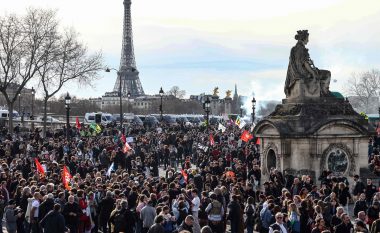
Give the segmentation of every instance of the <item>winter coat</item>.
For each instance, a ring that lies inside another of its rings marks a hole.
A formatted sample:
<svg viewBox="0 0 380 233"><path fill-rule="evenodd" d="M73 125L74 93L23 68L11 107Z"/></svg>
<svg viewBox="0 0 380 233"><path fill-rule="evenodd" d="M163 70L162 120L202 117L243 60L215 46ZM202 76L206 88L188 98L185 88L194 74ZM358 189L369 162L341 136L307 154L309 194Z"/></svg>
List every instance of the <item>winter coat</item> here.
<svg viewBox="0 0 380 233"><path fill-rule="evenodd" d="M17 222L17 215L15 215L15 211L14 208L8 207L6 207L5 210L5 218L6 226L7 230L12 232L17 230L17 225L16 220Z"/></svg>
<svg viewBox="0 0 380 233"><path fill-rule="evenodd" d="M66 229L65 225L65 221L64 217L60 212L54 211L53 210L49 212L40 222L41 227L44 229L44 233L45 232L64 233Z"/></svg>

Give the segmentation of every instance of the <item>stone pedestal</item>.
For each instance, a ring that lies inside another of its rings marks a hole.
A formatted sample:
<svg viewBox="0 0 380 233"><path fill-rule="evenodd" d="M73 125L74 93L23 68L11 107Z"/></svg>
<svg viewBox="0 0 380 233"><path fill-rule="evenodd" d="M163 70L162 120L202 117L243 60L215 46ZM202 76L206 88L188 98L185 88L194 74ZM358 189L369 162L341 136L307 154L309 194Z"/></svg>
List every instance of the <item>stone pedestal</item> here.
<svg viewBox="0 0 380 233"><path fill-rule="evenodd" d="M232 98L228 97L227 96L224 100L224 114L231 114L232 112Z"/></svg>
<svg viewBox="0 0 380 233"><path fill-rule="evenodd" d="M374 130L362 116L355 112L349 102L344 100L333 97L322 97L318 98L296 98L283 100L283 103L277 106L275 111L258 123L254 130L256 136L260 138L261 142L261 155L263 179L267 179L271 168L276 168L280 171L294 175L311 175L316 181L323 170L328 170L349 178L356 174L359 174L360 168L367 167L368 163L367 150L368 152L368 139L370 135L374 133Z"/></svg>
<svg viewBox="0 0 380 233"><path fill-rule="evenodd" d="M219 96L213 95L211 98L211 104L210 102L211 108L211 113L209 114L214 115L219 115L220 111L219 110L220 105L219 102Z"/></svg>

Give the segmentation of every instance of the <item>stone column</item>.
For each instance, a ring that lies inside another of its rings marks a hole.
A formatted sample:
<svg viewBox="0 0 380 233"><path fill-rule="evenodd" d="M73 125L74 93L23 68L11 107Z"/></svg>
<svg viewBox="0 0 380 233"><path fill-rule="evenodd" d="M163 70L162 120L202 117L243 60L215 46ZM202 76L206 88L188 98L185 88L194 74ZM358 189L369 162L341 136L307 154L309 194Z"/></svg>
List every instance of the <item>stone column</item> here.
<svg viewBox="0 0 380 233"><path fill-rule="evenodd" d="M231 114L232 112L232 98L228 97L225 97L224 102L224 113L227 114Z"/></svg>
<svg viewBox="0 0 380 233"><path fill-rule="evenodd" d="M217 96L213 95L211 98L211 110L210 115L219 115L219 96Z"/></svg>

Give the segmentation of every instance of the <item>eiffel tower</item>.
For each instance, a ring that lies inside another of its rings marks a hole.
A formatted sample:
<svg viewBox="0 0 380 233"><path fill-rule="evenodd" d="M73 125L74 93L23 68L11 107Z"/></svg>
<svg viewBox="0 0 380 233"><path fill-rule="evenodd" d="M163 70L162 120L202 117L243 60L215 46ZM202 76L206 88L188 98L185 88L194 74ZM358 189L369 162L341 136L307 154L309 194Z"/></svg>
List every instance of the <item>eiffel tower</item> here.
<svg viewBox="0 0 380 233"><path fill-rule="evenodd" d="M119 93L120 89L120 81L121 83L121 92L122 96L126 96L128 92L133 97L145 95L139 78L139 73L137 69L135 60L133 42L132 24L131 13L131 0L124 0L124 10L123 33L122 48L121 55L120 66L116 82L113 91Z"/></svg>

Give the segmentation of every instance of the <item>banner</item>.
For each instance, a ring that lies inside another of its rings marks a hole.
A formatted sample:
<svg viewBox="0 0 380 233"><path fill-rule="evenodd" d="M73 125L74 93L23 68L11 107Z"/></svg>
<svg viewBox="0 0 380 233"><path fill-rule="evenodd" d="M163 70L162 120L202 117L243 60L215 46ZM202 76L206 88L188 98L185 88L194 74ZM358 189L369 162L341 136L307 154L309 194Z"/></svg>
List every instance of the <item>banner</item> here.
<svg viewBox="0 0 380 233"><path fill-rule="evenodd" d="M241 136L241 140L245 142L247 142L253 138L253 137L246 129Z"/></svg>
<svg viewBox="0 0 380 233"><path fill-rule="evenodd" d="M123 149L123 153L127 153L129 150L133 150L132 149L128 143L126 142L124 145Z"/></svg>
<svg viewBox="0 0 380 233"><path fill-rule="evenodd" d="M96 126L95 130L98 135L102 130L102 129L97 123Z"/></svg>
<svg viewBox="0 0 380 233"><path fill-rule="evenodd" d="M213 146L215 145L215 141L213 135L211 134L209 135L210 145Z"/></svg>
<svg viewBox="0 0 380 233"><path fill-rule="evenodd" d="M224 126L220 123L219 122L218 129L218 130L222 130L220 131L225 132L226 131L226 127Z"/></svg>
<svg viewBox="0 0 380 233"><path fill-rule="evenodd" d="M127 143L133 143L134 142L134 138L132 137L127 137L126 140Z"/></svg>
<svg viewBox="0 0 380 233"><path fill-rule="evenodd" d="M126 138L124 134L122 134L120 140L121 138L121 141L125 144L127 142Z"/></svg>
<svg viewBox="0 0 380 233"><path fill-rule="evenodd" d="M257 138L255 145L256 143L256 145L260 145L261 143L260 138Z"/></svg>
<svg viewBox="0 0 380 233"><path fill-rule="evenodd" d="M246 122L245 121L241 121L239 127L241 130L246 124Z"/></svg>
<svg viewBox="0 0 380 233"><path fill-rule="evenodd" d="M109 178L110 176L112 171L114 171L114 163L112 163L108 169L106 174Z"/></svg>
<svg viewBox="0 0 380 233"><path fill-rule="evenodd" d="M185 170L184 171L182 168L181 173L184 178L186 184L188 180L188 176Z"/></svg>
<svg viewBox="0 0 380 233"><path fill-rule="evenodd" d="M81 125L79 121L79 119L80 118L76 117L76 127L77 129L81 129Z"/></svg>
<svg viewBox="0 0 380 233"><path fill-rule="evenodd" d="M70 185L72 178L72 177L68 170L66 166L64 166L62 172L62 179L65 189L70 191L71 189Z"/></svg>
<svg viewBox="0 0 380 233"><path fill-rule="evenodd" d="M237 116L236 121L235 119L235 124L240 127L241 120L240 116Z"/></svg>
<svg viewBox="0 0 380 233"><path fill-rule="evenodd" d="M35 158L35 162L36 166L38 172L43 176L45 175L45 171L43 167L40 163L37 158Z"/></svg>

